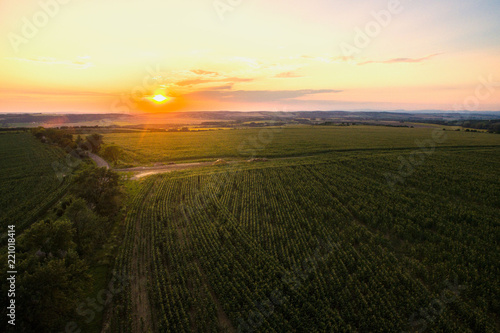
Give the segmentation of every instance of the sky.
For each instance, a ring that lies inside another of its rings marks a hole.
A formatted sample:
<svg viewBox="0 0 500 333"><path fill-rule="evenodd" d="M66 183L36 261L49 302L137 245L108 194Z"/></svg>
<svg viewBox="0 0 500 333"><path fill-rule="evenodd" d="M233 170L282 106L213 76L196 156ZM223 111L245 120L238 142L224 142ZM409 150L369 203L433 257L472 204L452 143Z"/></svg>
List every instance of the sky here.
<svg viewBox="0 0 500 333"><path fill-rule="evenodd" d="M0 0L0 112L49 112L124 113L231 110L237 111L368 110L500 110L500 0L453 1L449 0L350 0L189 0L54 0L24 1Z"/></svg>

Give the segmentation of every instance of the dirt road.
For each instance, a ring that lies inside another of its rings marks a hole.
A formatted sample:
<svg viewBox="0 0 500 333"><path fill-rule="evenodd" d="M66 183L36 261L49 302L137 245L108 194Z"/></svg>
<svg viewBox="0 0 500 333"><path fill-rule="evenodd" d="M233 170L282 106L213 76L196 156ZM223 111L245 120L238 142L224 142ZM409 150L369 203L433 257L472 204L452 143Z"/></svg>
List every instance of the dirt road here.
<svg viewBox="0 0 500 333"><path fill-rule="evenodd" d="M167 165L158 166L150 167L139 167L119 169L115 169L115 171L128 172L132 172L137 173L130 179L139 179L143 177L161 173L165 173L169 172L182 170L209 166L214 165L214 162L200 162L196 163L186 163ZM227 162L230 163L235 163L233 162Z"/></svg>
<svg viewBox="0 0 500 333"><path fill-rule="evenodd" d="M109 165L104 159L97 155L89 152L87 156L93 160L94 160L98 167L105 167L106 169L110 169L110 167Z"/></svg>

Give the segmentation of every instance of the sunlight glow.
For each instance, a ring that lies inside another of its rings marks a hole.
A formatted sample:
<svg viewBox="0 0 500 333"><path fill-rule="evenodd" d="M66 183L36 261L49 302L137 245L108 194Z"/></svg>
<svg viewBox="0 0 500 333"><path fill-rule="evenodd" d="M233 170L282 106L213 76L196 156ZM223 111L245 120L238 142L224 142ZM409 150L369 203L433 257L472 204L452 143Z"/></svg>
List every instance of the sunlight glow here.
<svg viewBox="0 0 500 333"><path fill-rule="evenodd" d="M161 103L167 100L168 100L168 98L160 94L156 95L151 99L158 103Z"/></svg>

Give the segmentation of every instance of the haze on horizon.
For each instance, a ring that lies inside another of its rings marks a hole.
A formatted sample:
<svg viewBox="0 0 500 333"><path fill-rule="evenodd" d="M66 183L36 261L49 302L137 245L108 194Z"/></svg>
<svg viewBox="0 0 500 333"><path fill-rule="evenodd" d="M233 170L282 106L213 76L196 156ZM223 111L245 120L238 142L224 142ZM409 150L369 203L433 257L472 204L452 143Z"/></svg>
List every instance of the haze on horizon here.
<svg viewBox="0 0 500 333"><path fill-rule="evenodd" d="M323 0L276 0L272 2L261 0L125 1L42 0L29 2L0 2L0 112L77 112L102 113L130 111L147 112L232 110L237 111L280 110L393 110L397 109L500 110L500 43L500 2L496 0L462 1L378 1L359 0L347 2Z"/></svg>

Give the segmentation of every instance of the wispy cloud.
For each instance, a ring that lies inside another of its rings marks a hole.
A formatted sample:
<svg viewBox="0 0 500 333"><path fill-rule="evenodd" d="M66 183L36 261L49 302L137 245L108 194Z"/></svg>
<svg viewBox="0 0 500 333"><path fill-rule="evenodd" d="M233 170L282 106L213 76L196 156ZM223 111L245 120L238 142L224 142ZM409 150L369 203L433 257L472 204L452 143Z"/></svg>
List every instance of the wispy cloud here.
<svg viewBox="0 0 500 333"><path fill-rule="evenodd" d="M379 60L367 60L363 61L359 60L354 57L350 56L329 56L325 55L315 56L309 55L291 56L287 59L294 60L301 59L307 62L316 62L329 64L342 63L346 63L358 65L375 64L384 64L407 63L416 63L423 62L430 59L440 55L443 53L436 53L424 57L418 58L392 58L392 59L377 61Z"/></svg>
<svg viewBox="0 0 500 333"><path fill-rule="evenodd" d="M442 54L443 53L438 53L430 55L420 58L395 58L387 60L381 61L367 61L359 63L357 64L359 65L374 64L384 64L405 63L419 63L430 59Z"/></svg>
<svg viewBox="0 0 500 333"><path fill-rule="evenodd" d="M225 61L240 63L244 64L255 69L260 68L262 65L263 64L259 61L255 59L247 57L233 57L225 59Z"/></svg>
<svg viewBox="0 0 500 333"><path fill-rule="evenodd" d="M243 78L235 77L231 77L223 80L221 81L225 82L230 82L234 83L243 82L250 82L255 80L252 78Z"/></svg>
<svg viewBox="0 0 500 333"><path fill-rule="evenodd" d="M303 76L296 73L292 71L287 71L289 72L283 72L278 74L273 77L277 78L296 78L303 77Z"/></svg>
<svg viewBox="0 0 500 333"><path fill-rule="evenodd" d="M218 72L202 70L200 69L195 69L190 71L195 74L200 75L217 76L220 74Z"/></svg>
<svg viewBox="0 0 500 333"><path fill-rule="evenodd" d="M209 88L208 90L228 90L232 89L233 85L234 84L229 84L225 85L215 86Z"/></svg>
<svg viewBox="0 0 500 333"><path fill-rule="evenodd" d="M113 96L117 93L100 92L96 91L82 91L68 90L48 88L32 89L7 89L1 89L0 95L11 95L16 96L20 95L27 96L42 95L65 96Z"/></svg>
<svg viewBox="0 0 500 333"><path fill-rule="evenodd" d="M320 55L316 56L308 55L301 55L299 56L292 56L288 57L288 59L293 60L299 60L301 59L309 62L330 63L349 63L354 61L354 57L350 56L338 56Z"/></svg>
<svg viewBox="0 0 500 333"><path fill-rule="evenodd" d="M309 95L329 93L339 93L343 90L323 89L304 89L302 90L278 90L274 91L270 90L242 90L232 91L210 90L199 91L187 94L188 98L193 98L212 99L228 101L249 102L271 102L291 100Z"/></svg>
<svg viewBox="0 0 500 333"><path fill-rule="evenodd" d="M215 82L215 81L207 79L186 79L188 80L183 80L176 83L176 85L181 86L195 85L202 84L210 82Z"/></svg>
<svg viewBox="0 0 500 333"><path fill-rule="evenodd" d="M214 83L227 82L232 83L245 82L249 82L254 80L255 79L249 78L227 77L225 78L211 79L199 78L189 79L180 81L176 83L176 85L181 86L196 85L208 83Z"/></svg>
<svg viewBox="0 0 500 333"><path fill-rule="evenodd" d="M49 57L33 57L29 58L11 57L5 58L8 60L44 65L62 65L69 66L80 69L84 69L95 66L94 64L88 60L91 58L88 56L79 56L74 60L63 60L55 58Z"/></svg>

